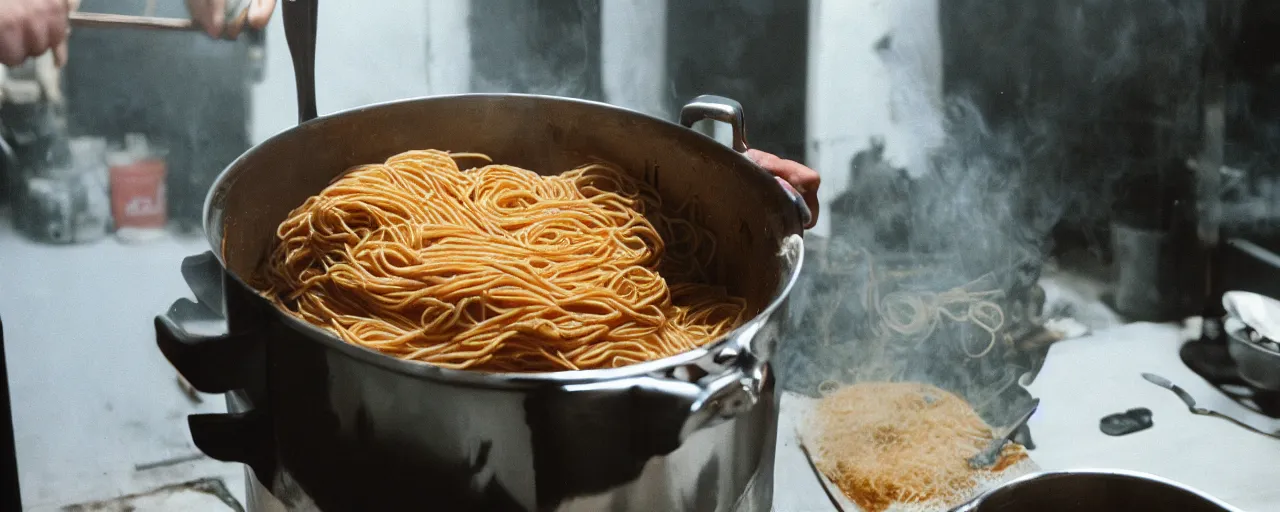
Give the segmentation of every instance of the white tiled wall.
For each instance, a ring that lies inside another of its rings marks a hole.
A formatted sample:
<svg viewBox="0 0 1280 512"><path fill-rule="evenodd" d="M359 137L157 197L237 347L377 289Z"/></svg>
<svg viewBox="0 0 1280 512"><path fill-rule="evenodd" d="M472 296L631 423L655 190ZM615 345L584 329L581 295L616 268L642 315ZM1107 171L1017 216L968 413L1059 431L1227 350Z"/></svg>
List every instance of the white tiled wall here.
<svg viewBox="0 0 1280 512"><path fill-rule="evenodd" d="M316 92L318 112L325 114L369 104L430 94L432 83L456 93L458 77L466 77L470 71L465 62L451 57L458 54L467 55L468 47L455 36L466 32L466 0L381 0L373 3L348 0L319 2L316 54ZM251 139L257 143L297 123L297 116L292 65L285 41L283 26L277 13L267 31L266 77L254 90ZM447 61L429 69L428 60L440 57ZM428 53L429 29L438 30Z"/></svg>
<svg viewBox="0 0 1280 512"><path fill-rule="evenodd" d="M648 0L608 0L601 4L601 64L602 84L607 102L666 119L673 118L666 101L670 88L665 66L666 44L666 2Z"/></svg>

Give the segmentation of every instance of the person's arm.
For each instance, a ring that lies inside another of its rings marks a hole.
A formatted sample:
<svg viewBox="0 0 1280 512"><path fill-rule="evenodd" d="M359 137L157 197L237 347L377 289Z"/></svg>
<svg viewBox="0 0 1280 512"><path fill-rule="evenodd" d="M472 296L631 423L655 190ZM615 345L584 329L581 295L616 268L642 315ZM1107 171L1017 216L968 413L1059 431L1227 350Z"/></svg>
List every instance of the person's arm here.
<svg viewBox="0 0 1280 512"><path fill-rule="evenodd" d="M803 198L811 212L812 216L809 224L805 229L813 227L818 219L819 207L817 192L821 182L820 175L814 170L795 161L783 159L769 153L752 149L746 152L746 156L774 175L782 185L794 191Z"/></svg>
<svg viewBox="0 0 1280 512"><path fill-rule="evenodd" d="M68 33L68 15L74 6L67 0L0 0L0 63L11 67L21 65L27 58L44 54L51 49L55 50L55 59L59 64L65 61L66 53L64 44Z"/></svg>
<svg viewBox="0 0 1280 512"><path fill-rule="evenodd" d="M78 7L79 0L0 0L0 64L11 67L20 65L29 58L39 56L50 50L54 51L56 65L60 67L67 58L66 41L69 31L68 15ZM186 0L193 20L202 27L210 37L235 39L246 25L258 29L265 27L274 11L276 0L248 0L248 6L228 22L226 10L229 0ZM230 0L238 4L245 0Z"/></svg>

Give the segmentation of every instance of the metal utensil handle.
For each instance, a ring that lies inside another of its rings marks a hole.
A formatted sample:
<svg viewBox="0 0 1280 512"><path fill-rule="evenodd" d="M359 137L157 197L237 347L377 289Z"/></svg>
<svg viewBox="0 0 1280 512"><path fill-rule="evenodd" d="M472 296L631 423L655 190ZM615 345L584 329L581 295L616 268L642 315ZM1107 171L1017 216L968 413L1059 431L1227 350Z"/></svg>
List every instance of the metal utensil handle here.
<svg viewBox="0 0 1280 512"><path fill-rule="evenodd" d="M746 137L745 118L742 105L737 100L715 95L700 95L681 108L679 119L680 124L690 129L697 121L708 120L724 122L731 126L731 145L734 150L744 154L749 148ZM783 188L785 192L800 214L801 226L808 226L812 219L812 213L802 198L792 190Z"/></svg>
<svg viewBox="0 0 1280 512"><path fill-rule="evenodd" d="M1005 444L1013 439L1015 435L1028 421L1037 409L1040 402L1040 398L1035 398L1026 412L1013 423L1000 435L991 440L983 450L968 459L969 466L974 469L983 469L993 466L1000 460Z"/></svg>
<svg viewBox="0 0 1280 512"><path fill-rule="evenodd" d="M317 26L317 0L285 0L283 4L283 19L287 42L294 67L297 92L298 112L299 124L318 117L315 94L315 46Z"/></svg>
<svg viewBox="0 0 1280 512"><path fill-rule="evenodd" d="M1038 409L1040 402L1040 398L1034 398L1026 411L1013 423L1009 426L1001 437L1005 441L1011 440L1016 432L1022 427L1027 424L1029 420Z"/></svg>
<svg viewBox="0 0 1280 512"><path fill-rule="evenodd" d="M1196 408L1191 411L1194 414L1214 417L1228 421L1240 427L1252 432L1269 437L1276 438L1280 438L1280 432L1270 432L1262 430L1241 420L1223 413L1203 408Z"/></svg>

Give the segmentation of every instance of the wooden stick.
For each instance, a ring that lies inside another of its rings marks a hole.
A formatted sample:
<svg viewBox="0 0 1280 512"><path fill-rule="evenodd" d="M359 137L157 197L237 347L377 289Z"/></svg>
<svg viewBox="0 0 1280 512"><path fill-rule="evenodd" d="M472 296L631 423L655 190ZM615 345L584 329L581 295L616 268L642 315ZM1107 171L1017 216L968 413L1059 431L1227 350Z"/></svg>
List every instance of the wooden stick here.
<svg viewBox="0 0 1280 512"><path fill-rule="evenodd" d="M201 30L199 26L189 19L123 15L99 13L74 12L69 15L70 24L75 27L120 28L130 28L160 30L190 31Z"/></svg>

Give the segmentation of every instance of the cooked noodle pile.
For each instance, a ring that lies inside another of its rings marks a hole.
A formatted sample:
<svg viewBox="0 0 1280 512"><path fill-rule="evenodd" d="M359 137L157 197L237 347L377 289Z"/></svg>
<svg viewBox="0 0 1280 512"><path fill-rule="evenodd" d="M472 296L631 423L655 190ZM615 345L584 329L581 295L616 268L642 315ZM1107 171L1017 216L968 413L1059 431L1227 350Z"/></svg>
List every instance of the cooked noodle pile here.
<svg viewBox="0 0 1280 512"><path fill-rule="evenodd" d="M970 468L967 459L982 450L993 437L992 430L962 398L936 387L917 383L860 383L834 389L820 401L808 422L809 429L806 444L816 466L850 499L866 512L880 512L895 504L947 503L946 509L966 499L978 483L978 476L999 471L1026 457L1022 448L1014 444L1006 445L1000 461L991 469L978 471Z"/></svg>
<svg viewBox="0 0 1280 512"><path fill-rule="evenodd" d="M452 368L510 372L532 372L616 367L684 352L710 341L739 324L746 302L706 283L704 272L715 248L709 233L674 214L666 215L655 189L610 165L594 164L549 177L512 166L492 165L462 171L455 160L486 156L426 150L401 153L380 164L354 167L292 212L277 230L278 240L263 276L265 292L301 319L335 333L346 341L396 357Z"/></svg>

